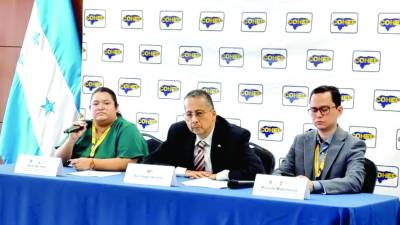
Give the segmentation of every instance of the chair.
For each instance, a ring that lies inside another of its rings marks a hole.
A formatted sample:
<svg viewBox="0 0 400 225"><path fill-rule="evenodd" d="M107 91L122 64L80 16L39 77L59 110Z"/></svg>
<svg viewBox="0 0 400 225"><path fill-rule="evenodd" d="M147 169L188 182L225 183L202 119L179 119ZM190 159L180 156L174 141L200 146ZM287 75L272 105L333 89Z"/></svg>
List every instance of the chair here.
<svg viewBox="0 0 400 225"><path fill-rule="evenodd" d="M253 149L256 154L261 160L263 164L265 171L266 174L271 174L273 171L275 167L275 160L274 156L271 152L264 148L254 143L250 142L249 145L251 149Z"/></svg>
<svg viewBox="0 0 400 225"><path fill-rule="evenodd" d="M148 148L150 154L156 150L163 142L163 141L159 139L154 136L147 133L142 133L142 135L147 142Z"/></svg>
<svg viewBox="0 0 400 225"><path fill-rule="evenodd" d="M365 159L364 166L366 173L364 180L364 184L363 184L361 192L366 193L373 193L375 186L377 175L377 168L374 162L366 158Z"/></svg>

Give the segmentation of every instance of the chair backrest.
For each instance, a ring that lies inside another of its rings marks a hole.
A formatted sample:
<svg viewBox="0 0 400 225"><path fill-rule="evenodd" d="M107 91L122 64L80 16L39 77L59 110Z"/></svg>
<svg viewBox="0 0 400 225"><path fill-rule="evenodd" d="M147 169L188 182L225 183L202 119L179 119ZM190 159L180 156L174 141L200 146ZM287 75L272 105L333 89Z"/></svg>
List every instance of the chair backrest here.
<svg viewBox="0 0 400 225"><path fill-rule="evenodd" d="M147 133L142 133L142 135L147 142L149 153L151 153L155 151L163 142L163 141L159 139L154 136Z"/></svg>
<svg viewBox="0 0 400 225"><path fill-rule="evenodd" d="M253 149L256 154L261 160L263 164L264 168L266 174L271 174L273 171L275 167L275 160L274 156L271 152L264 148L254 143L250 142L249 145L251 149Z"/></svg>
<svg viewBox="0 0 400 225"><path fill-rule="evenodd" d="M373 193L375 187L377 175L377 168L374 162L366 158L365 159L364 166L366 174L364 179L364 183L361 192L366 193Z"/></svg>

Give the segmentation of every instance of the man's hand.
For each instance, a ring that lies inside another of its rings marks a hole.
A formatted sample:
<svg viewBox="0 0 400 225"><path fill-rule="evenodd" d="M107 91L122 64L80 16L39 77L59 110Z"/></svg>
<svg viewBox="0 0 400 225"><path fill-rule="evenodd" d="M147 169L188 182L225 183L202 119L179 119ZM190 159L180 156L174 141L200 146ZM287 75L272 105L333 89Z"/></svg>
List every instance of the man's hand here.
<svg viewBox="0 0 400 225"><path fill-rule="evenodd" d="M204 171L198 171L186 170L185 177L194 178L198 178L211 177L209 176L214 175L210 172Z"/></svg>
<svg viewBox="0 0 400 225"><path fill-rule="evenodd" d="M307 184L309 188L311 194L314 190L314 186L313 183L308 177L301 175L300 175L296 177L302 178L307 180Z"/></svg>

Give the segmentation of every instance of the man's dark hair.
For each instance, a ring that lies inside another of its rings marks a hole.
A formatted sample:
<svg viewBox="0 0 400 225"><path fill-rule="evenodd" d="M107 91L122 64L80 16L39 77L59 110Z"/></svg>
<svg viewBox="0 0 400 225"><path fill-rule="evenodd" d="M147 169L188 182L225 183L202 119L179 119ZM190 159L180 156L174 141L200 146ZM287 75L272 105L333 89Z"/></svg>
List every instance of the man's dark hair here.
<svg viewBox="0 0 400 225"><path fill-rule="evenodd" d="M185 98L183 99L186 99L190 97L204 97L207 101L210 107L214 110L214 107L212 99L210 95L205 91L201 89L197 89L193 90L186 94Z"/></svg>
<svg viewBox="0 0 400 225"><path fill-rule="evenodd" d="M316 88L311 92L310 99L310 101L313 94L318 94L328 92L332 93L331 94L332 101L333 101L336 107L341 106L341 95L337 87L333 86L332 86L323 85Z"/></svg>

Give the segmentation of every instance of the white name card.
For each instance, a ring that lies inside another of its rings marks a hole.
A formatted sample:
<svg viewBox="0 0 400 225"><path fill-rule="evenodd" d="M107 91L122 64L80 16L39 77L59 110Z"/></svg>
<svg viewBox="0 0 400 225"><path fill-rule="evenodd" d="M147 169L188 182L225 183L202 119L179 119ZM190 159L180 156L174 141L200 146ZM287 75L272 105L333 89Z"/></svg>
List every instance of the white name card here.
<svg viewBox="0 0 400 225"><path fill-rule="evenodd" d="M295 177L277 176L273 175L257 174L256 176L255 183L253 189L253 195L265 196L274 197L294 199L304 200L305 199L309 199L310 192L307 183L307 179L303 178Z"/></svg>
<svg viewBox="0 0 400 225"><path fill-rule="evenodd" d="M143 164L129 163L124 178L124 182L127 183L139 184L159 186L169 186L176 185L175 167L171 166L153 165Z"/></svg>
<svg viewBox="0 0 400 225"><path fill-rule="evenodd" d="M54 176L61 175L63 170L63 168L61 158L52 157L36 156L31 155L19 154L14 171L15 173L35 175L48 176Z"/></svg>

